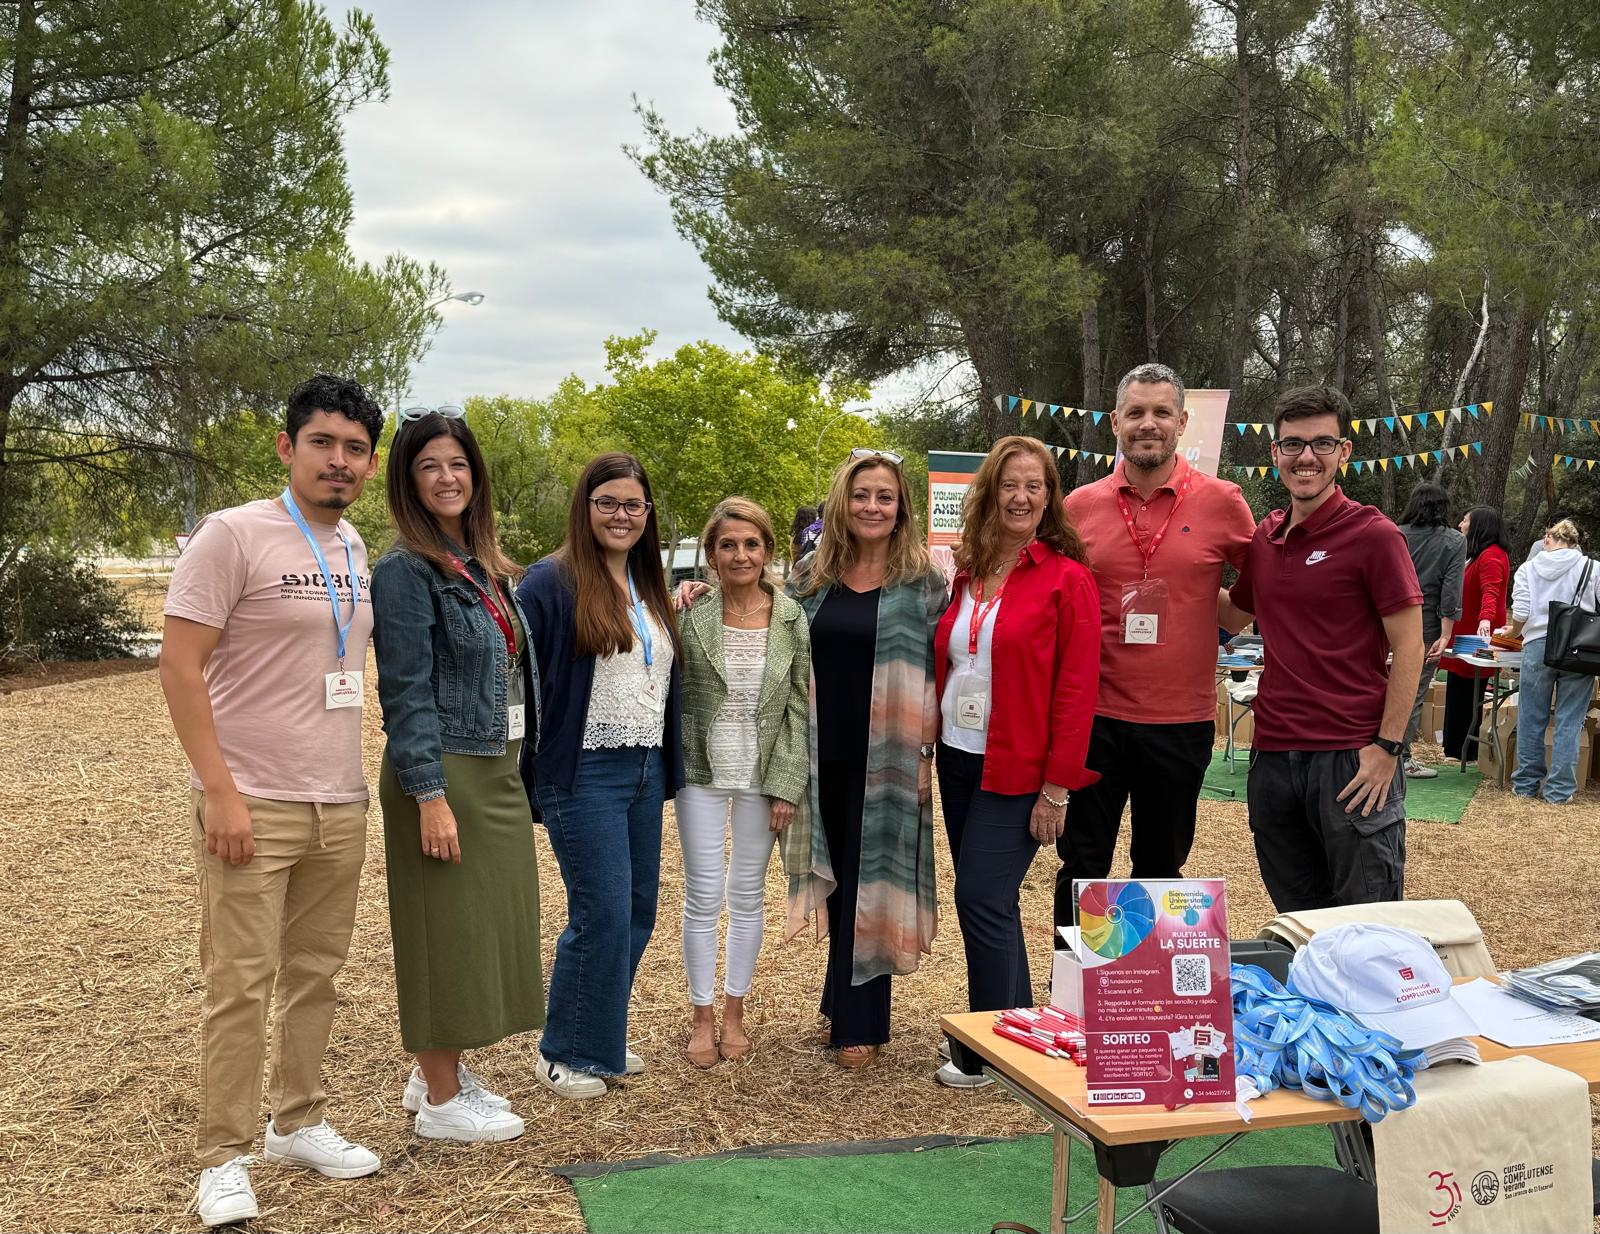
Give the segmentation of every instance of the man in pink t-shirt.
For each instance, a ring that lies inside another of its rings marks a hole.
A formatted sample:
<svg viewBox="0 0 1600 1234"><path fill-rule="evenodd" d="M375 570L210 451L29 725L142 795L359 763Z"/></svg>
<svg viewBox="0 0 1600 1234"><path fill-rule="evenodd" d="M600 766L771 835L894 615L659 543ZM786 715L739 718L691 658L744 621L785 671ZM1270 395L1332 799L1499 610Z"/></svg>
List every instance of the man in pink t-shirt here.
<svg viewBox="0 0 1600 1234"><path fill-rule="evenodd" d="M376 1172L380 1159L328 1127L320 1071L336 1004L333 980L348 953L364 854L368 795L362 764L362 675L372 626L366 546L342 515L374 473L383 414L356 382L319 375L294 390L276 449L289 474L283 495L210 514L196 526L173 573L166 601L160 678L177 735L192 765L192 838L199 878L204 1005L201 1047L198 1210L207 1227L258 1216L247 1167L259 1116L269 1005L277 992L266 1159L340 1179Z"/></svg>
<svg viewBox="0 0 1600 1234"><path fill-rule="evenodd" d="M1125 806L1132 804L1131 873L1134 878L1180 878L1194 838L1198 796L1211 758L1214 738L1217 599L1225 565L1240 566L1255 524L1238 486L1196 470L1176 450L1187 419L1183 382L1168 366L1151 363L1136 367L1119 382L1113 425L1124 458L1110 476L1072 491L1066 498L1067 513L1083 537L1100 592L1102 635L1100 682L1087 765L1101 776L1094 786L1071 793L1065 831L1056 846L1060 859L1054 908L1056 925L1073 925L1072 883L1108 876Z"/></svg>

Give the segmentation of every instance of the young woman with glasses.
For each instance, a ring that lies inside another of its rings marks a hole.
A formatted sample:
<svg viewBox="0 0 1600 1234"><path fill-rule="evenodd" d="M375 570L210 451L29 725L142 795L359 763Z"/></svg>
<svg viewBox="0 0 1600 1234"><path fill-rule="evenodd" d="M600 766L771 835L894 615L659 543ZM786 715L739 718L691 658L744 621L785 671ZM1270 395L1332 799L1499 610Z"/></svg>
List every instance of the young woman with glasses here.
<svg viewBox="0 0 1600 1234"><path fill-rule="evenodd" d="M606 1077L641 1072L645 1063L627 1048L628 1004L637 967L653 930L657 908L663 803L683 787L679 637L662 570L658 529L648 478L637 458L614 452L589 463L575 488L562 548L530 568L519 589L541 680L541 740L523 764L523 779L561 870L567 894L568 923L558 941L537 1068L538 1082L565 1098L603 1096Z"/></svg>

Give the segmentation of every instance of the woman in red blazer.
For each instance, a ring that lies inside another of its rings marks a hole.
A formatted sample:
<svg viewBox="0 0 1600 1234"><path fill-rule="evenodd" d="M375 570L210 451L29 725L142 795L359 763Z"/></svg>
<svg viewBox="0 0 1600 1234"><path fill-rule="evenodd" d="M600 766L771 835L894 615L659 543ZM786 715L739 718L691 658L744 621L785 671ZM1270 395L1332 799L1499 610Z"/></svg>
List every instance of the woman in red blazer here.
<svg viewBox="0 0 1600 1234"><path fill-rule="evenodd" d="M1505 624L1510 580L1508 543L1500 510L1480 505L1469 510L1458 525L1467 542L1468 564L1463 576L1462 607L1456 630L1484 637ZM1446 758L1457 759L1481 709L1487 679L1497 670L1476 668L1454 657L1444 656L1439 663L1449 674L1447 679L1443 739Z"/></svg>
<svg viewBox="0 0 1600 1234"><path fill-rule="evenodd" d="M993 1010L1034 1005L1018 903L1020 886L1039 847L1053 845L1062 832L1068 792L1099 780L1085 765L1098 688L1101 628L1098 587L1085 562L1082 541L1066 515L1056 463L1044 446L1034 438L1013 435L998 442L981 465L966 496L952 600L935 630L934 656L941 720L937 765L946 830L955 869L955 902L967 960L970 1010ZM937 1074L941 1082L964 1088L988 1082L947 1063Z"/></svg>

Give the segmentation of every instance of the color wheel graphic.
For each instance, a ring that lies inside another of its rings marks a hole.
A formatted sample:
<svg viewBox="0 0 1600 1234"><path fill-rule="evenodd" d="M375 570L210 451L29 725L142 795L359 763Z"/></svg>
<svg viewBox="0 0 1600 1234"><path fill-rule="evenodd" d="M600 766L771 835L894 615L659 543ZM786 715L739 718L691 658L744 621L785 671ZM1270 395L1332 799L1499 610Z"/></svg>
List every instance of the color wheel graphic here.
<svg viewBox="0 0 1600 1234"><path fill-rule="evenodd" d="M1136 883L1117 887L1104 883L1094 883L1084 888L1078 906L1082 940L1098 955L1107 959L1117 959L1134 950L1150 933L1155 919L1154 905L1146 890Z"/></svg>

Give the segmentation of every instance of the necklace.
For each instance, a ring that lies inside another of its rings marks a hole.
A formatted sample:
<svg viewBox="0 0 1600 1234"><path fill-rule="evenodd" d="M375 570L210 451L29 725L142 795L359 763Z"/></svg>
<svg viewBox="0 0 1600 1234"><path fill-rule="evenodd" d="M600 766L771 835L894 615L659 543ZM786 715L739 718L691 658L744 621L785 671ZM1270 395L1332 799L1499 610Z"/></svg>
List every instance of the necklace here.
<svg viewBox="0 0 1600 1234"><path fill-rule="evenodd" d="M771 602L770 597L765 597L749 609L741 610L733 607L724 596L723 605L725 612L739 619L743 620L764 610Z"/></svg>

